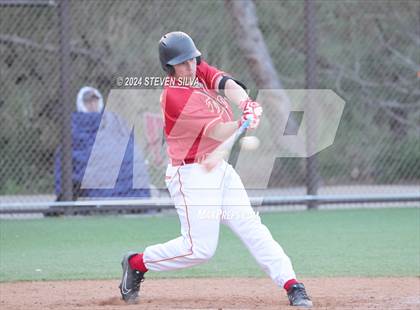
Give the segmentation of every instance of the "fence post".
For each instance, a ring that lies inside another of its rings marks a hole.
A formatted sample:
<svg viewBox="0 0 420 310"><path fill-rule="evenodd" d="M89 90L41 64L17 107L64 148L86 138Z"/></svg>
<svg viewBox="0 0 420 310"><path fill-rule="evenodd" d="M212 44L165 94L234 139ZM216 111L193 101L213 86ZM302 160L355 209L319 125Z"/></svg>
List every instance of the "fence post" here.
<svg viewBox="0 0 420 310"><path fill-rule="evenodd" d="M60 0L58 6L59 28L59 52L60 74L60 78L59 101L62 106L60 118L61 122L61 134L62 156L61 187L62 195L61 200L65 201L69 201L73 199L72 172L72 143L71 124L72 102L70 96L70 81L71 75L70 68L70 35L69 4L69 0Z"/></svg>
<svg viewBox="0 0 420 310"><path fill-rule="evenodd" d="M305 85L306 89L314 89L317 87L316 78L316 47L315 2L314 0L305 0L304 7L304 20L305 42L305 51L306 55L305 66ZM307 195L317 195L319 180L318 162L316 154L306 159L306 179ZM307 117L308 121L307 135L307 144L314 143L314 139L316 136L316 120L311 112ZM308 202L307 206L309 210L317 207L317 203L313 202ZM309 105L317 103L309 102ZM310 105L308 110L310 111Z"/></svg>

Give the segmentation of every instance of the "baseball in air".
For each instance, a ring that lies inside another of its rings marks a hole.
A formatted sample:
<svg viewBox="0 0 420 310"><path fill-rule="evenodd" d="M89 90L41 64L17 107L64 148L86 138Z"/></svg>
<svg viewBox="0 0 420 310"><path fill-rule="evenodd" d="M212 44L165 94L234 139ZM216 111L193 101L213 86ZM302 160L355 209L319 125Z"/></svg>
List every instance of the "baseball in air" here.
<svg viewBox="0 0 420 310"><path fill-rule="evenodd" d="M255 136L246 136L242 138L241 139L240 141L241 149L248 150L254 150L258 148L260 144L260 143L259 139Z"/></svg>

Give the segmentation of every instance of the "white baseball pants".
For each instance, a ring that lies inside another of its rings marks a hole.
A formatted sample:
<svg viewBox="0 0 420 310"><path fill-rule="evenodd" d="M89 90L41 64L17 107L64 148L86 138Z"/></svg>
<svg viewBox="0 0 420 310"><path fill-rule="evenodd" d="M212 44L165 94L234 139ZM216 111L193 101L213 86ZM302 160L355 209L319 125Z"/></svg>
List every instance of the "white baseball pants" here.
<svg viewBox="0 0 420 310"><path fill-rule="evenodd" d="M278 286L282 287L288 280L296 278L290 259L284 252L282 248L273 238L266 226L261 223L261 219L252 209L248 196L240 178L231 165L223 161L210 172L205 171L200 164L189 164L181 166L168 166L166 174L166 184L173 200L178 214L181 226L181 236L168 242L147 247L144 252L143 257L145 265L149 270L158 271L174 270L193 266L208 261L215 253L218 242L220 223L226 224L242 241L262 268Z"/></svg>

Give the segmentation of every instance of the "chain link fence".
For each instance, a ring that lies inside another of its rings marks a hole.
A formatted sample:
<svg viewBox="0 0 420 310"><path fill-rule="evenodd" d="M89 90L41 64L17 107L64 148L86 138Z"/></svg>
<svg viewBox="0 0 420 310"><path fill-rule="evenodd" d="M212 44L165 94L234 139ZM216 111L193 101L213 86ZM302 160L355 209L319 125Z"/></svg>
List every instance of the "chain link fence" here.
<svg viewBox="0 0 420 310"><path fill-rule="evenodd" d="M57 199L57 162L63 141L63 112L72 114L73 129L83 127L83 120L73 120L84 113L76 108L77 96L82 87L91 86L99 91L105 104L118 76L163 76L158 59L157 43L163 34L177 30L190 34L207 61L238 78L251 88L265 88L264 83L255 79L253 61L241 46L243 39L232 29L242 22L249 22L249 16L235 16L238 12L231 9L232 1L69 1L66 16L69 22L67 33L60 32L60 1L11 1L0 1L0 119L0 202L51 201ZM306 1L236 1L251 10L257 22L253 25L262 35L281 86L285 89L307 89L307 61L311 54L315 58L312 88L331 89L347 102L333 144L316 155L317 193L322 194L418 194L420 182L420 8L419 1L314 1L312 31L308 39ZM157 100L150 103L141 116L144 134L143 143L137 146L141 151L140 159L127 153L127 172L136 159L144 163L143 176L152 187L163 188L166 159L161 138L160 106ZM273 195L305 195L308 183L307 158L277 158L270 178L267 192ZM61 89L63 73L60 69L63 51L60 47L64 39L69 49L68 87L64 93ZM73 132L72 150L89 146L91 142L77 140ZM96 131L100 122L93 120L86 130ZM315 48L309 51L307 41L315 38ZM114 191L110 196L130 196L130 194ZM264 157L264 148L252 156Z"/></svg>

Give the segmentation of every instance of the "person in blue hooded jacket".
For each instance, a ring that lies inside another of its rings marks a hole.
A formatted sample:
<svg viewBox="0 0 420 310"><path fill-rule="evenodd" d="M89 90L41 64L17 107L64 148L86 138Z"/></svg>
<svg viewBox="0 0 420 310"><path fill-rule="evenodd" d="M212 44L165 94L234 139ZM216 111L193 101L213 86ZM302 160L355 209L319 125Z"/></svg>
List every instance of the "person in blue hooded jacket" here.
<svg viewBox="0 0 420 310"><path fill-rule="evenodd" d="M149 176L143 155L138 145L134 143L133 135L118 116L111 112L104 112L103 98L100 92L92 87L87 86L80 89L78 93L76 103L77 111L72 114L71 122L72 128L72 159L73 169L72 173L73 199L76 200L80 197L98 198L119 197L150 197L150 191ZM61 184L61 169L62 151L60 145L56 151L55 166L55 189L57 200L61 200L62 191ZM114 158L113 153L116 146L125 147L118 144L125 138L129 138L122 163ZM90 174L94 176L94 182L85 182L83 178L95 143L95 161L89 163ZM103 184L109 184L109 177L108 172L113 169L118 169L119 173L113 188L104 188ZM99 130L106 136L105 140L94 141ZM134 179L136 186L132 188Z"/></svg>

